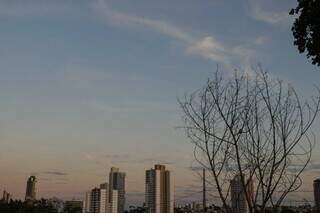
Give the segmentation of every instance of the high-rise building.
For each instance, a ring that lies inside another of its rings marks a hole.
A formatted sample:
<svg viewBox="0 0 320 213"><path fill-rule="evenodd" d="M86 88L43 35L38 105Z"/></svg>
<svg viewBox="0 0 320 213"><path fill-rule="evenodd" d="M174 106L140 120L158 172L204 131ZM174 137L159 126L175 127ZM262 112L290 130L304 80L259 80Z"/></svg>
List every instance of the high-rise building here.
<svg viewBox="0 0 320 213"><path fill-rule="evenodd" d="M29 200L32 201L36 200L36 183L37 181L35 176L31 176L28 178L26 190L25 200Z"/></svg>
<svg viewBox="0 0 320 213"><path fill-rule="evenodd" d="M247 181L246 184L246 189L245 191L241 181L241 177L238 173L230 182L231 190L231 202L232 212L235 213L245 213L249 212L249 207L245 192L246 190L249 200L250 203L253 197L253 181L251 180Z"/></svg>
<svg viewBox="0 0 320 213"><path fill-rule="evenodd" d="M117 209L117 212L112 212L115 213L123 213L125 208L125 173L121 172L119 172L119 169L114 167L112 167L109 174L109 183L110 187L109 192L109 199L110 209ZM117 198L117 201L118 202L115 202L115 198ZM115 208L115 205L117 205L117 208ZM115 194L117 194L117 197L116 196Z"/></svg>
<svg viewBox="0 0 320 213"><path fill-rule="evenodd" d="M107 183L102 183L104 184L100 184L100 193L101 191L100 200L101 200L100 205L100 209L103 210L99 213L108 213L109 207L109 184Z"/></svg>
<svg viewBox="0 0 320 213"><path fill-rule="evenodd" d="M86 193L84 204L83 213L124 213L125 205L125 173L119 172L119 168L112 167L109 174L109 184L107 183L101 184L99 188L95 188L89 192Z"/></svg>
<svg viewBox="0 0 320 213"><path fill-rule="evenodd" d="M174 207L174 194L172 176L170 176L170 171L166 170L165 165L155 165L154 169L146 170L145 198L145 202L148 213L173 213Z"/></svg>
<svg viewBox="0 0 320 213"><path fill-rule="evenodd" d="M313 184L314 190L314 198L315 208L315 212L320 213L320 178L315 180L314 180Z"/></svg>
<svg viewBox="0 0 320 213"><path fill-rule="evenodd" d="M90 213L91 196L91 191L87 192L86 193L84 202L83 213Z"/></svg>
<svg viewBox="0 0 320 213"><path fill-rule="evenodd" d="M101 193L100 188L94 188L94 190L93 188L91 192L90 205L90 213L100 213L100 201L101 203L100 197Z"/></svg>
<svg viewBox="0 0 320 213"><path fill-rule="evenodd" d="M108 213L108 190L109 188L107 183L104 183L103 185L102 183L98 189L97 187L91 190L91 192L87 193L84 207L85 212L94 213Z"/></svg>
<svg viewBox="0 0 320 213"><path fill-rule="evenodd" d="M112 190L111 192L110 190L110 195L108 195L112 198L110 199L111 201L109 204L109 213L117 213L118 211L118 199L119 195L118 194L118 190Z"/></svg>

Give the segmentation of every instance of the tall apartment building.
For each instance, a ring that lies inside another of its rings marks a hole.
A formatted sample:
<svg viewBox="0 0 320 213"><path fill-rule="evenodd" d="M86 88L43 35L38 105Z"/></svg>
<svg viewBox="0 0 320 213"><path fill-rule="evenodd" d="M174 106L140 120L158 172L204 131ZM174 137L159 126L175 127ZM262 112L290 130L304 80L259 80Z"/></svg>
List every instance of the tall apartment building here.
<svg viewBox="0 0 320 213"><path fill-rule="evenodd" d="M174 209L174 194L172 177L170 175L170 171L166 170L165 165L155 165L154 169L146 170L145 189L145 202L148 213L173 213Z"/></svg>
<svg viewBox="0 0 320 213"><path fill-rule="evenodd" d="M84 202L83 213L90 213L91 196L91 191L87 192L86 193Z"/></svg>
<svg viewBox="0 0 320 213"><path fill-rule="evenodd" d="M314 198L315 208L315 212L320 213L320 178L315 180L314 180L313 184L314 192Z"/></svg>
<svg viewBox="0 0 320 213"><path fill-rule="evenodd" d="M90 209L90 213L101 213L100 210L100 203L101 203L105 203L103 201L101 202L101 199L100 198L102 193L101 192L100 188L94 188L93 190L92 188L91 195Z"/></svg>
<svg viewBox="0 0 320 213"><path fill-rule="evenodd" d="M109 187L107 183L103 183L105 184L101 184L99 188L97 187L86 193L86 196L83 208L83 212L86 213L108 213L109 205L108 206L109 194Z"/></svg>
<svg viewBox="0 0 320 213"><path fill-rule="evenodd" d="M118 194L118 190L111 190L110 193L110 195L109 195L111 199L110 198L109 207L109 213L117 213L118 211L118 199L119 195Z"/></svg>
<svg viewBox="0 0 320 213"><path fill-rule="evenodd" d="M111 212L113 213L124 213L125 207L125 173L121 172L120 172L118 168L112 167L109 174L109 183L110 187L109 192L109 197L110 209L114 210ZM116 202L115 203L115 198L118 201ZM115 209L117 209L117 212L115 212ZM116 205L117 207L114 206Z"/></svg>
<svg viewBox="0 0 320 213"><path fill-rule="evenodd" d="M36 183L37 181L35 176L30 176L27 181L27 185L26 190L25 200L29 200L32 201L36 200Z"/></svg>
<svg viewBox="0 0 320 213"><path fill-rule="evenodd" d="M232 212L235 213L245 213L249 212L249 207L244 188L241 181L241 177L238 173L230 182L231 190L231 204ZM250 180L246 182L246 190L248 195L249 201L250 203L253 196L253 182L254 181Z"/></svg>

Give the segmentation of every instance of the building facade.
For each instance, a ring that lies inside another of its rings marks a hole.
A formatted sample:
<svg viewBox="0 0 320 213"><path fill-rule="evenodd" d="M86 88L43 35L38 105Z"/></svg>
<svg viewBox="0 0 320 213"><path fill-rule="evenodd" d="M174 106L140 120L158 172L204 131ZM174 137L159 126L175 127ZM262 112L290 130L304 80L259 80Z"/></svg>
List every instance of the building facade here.
<svg viewBox="0 0 320 213"><path fill-rule="evenodd" d="M111 199L110 198L111 202L109 204L109 213L117 213L118 211L118 199L119 195L118 194L118 190L112 190L111 192L110 190L110 195L109 195Z"/></svg>
<svg viewBox="0 0 320 213"><path fill-rule="evenodd" d="M27 181L26 193L25 198L26 202L28 200L32 201L36 200L36 183L37 181L35 176L30 176Z"/></svg>
<svg viewBox="0 0 320 213"><path fill-rule="evenodd" d="M313 184L314 192L314 198L315 208L315 212L320 213L320 178L315 180L314 180Z"/></svg>
<svg viewBox="0 0 320 213"><path fill-rule="evenodd" d="M97 187L86 193L86 195L83 206L83 213L108 213L109 205L108 206L109 191L109 187L107 183L102 183L104 184L100 184L100 187Z"/></svg>
<svg viewBox="0 0 320 213"><path fill-rule="evenodd" d="M121 172L120 172L118 168L112 167L109 174L109 183L110 187L109 192L109 197L110 209L112 209L115 211L115 209L117 209L117 212L112 212L113 213L124 213L125 207L125 173ZM115 208L115 204L118 207L116 208ZM115 199L117 200L115 203ZM117 198L116 196L117 194Z"/></svg>
<svg viewBox="0 0 320 213"><path fill-rule="evenodd" d="M125 209L125 173L120 172L118 168L112 167L109 174L109 184L107 183L100 184L100 187L97 187L86 193L86 198L85 196L84 204L83 213L124 213Z"/></svg>
<svg viewBox="0 0 320 213"><path fill-rule="evenodd" d="M100 213L100 199L101 193L100 188L95 188L91 190L90 207L90 213Z"/></svg>
<svg viewBox="0 0 320 213"><path fill-rule="evenodd" d="M91 196L91 191L87 192L86 193L84 202L83 213L90 213Z"/></svg>
<svg viewBox="0 0 320 213"><path fill-rule="evenodd" d="M145 187L145 202L148 213L173 213L174 207L174 194L172 176L170 176L170 171L166 170L165 165L155 165L154 169L146 170Z"/></svg>
<svg viewBox="0 0 320 213"><path fill-rule="evenodd" d="M239 175L235 175L235 177L230 181L231 193L231 204L232 212L235 213L245 213L249 212L249 205L246 196L245 192L246 190L247 191L249 202L251 202L253 197L253 181L251 180L247 181L246 184L246 189L245 191L243 186L243 185L241 181L241 176Z"/></svg>

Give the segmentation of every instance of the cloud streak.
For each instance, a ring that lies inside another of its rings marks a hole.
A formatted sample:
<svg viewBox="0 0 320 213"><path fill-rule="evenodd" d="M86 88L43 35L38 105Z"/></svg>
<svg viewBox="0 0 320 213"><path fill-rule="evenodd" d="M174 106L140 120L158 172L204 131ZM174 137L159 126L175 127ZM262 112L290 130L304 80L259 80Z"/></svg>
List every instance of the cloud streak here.
<svg viewBox="0 0 320 213"><path fill-rule="evenodd" d="M42 173L45 174L50 175L61 176L67 176L68 174L68 173L57 171L46 171Z"/></svg>
<svg viewBox="0 0 320 213"><path fill-rule="evenodd" d="M249 15L256 20L264 22L269 24L276 25L288 25L290 22L289 15L288 11L282 11L278 12L264 9L262 4L260 0L249 0L249 6L250 8Z"/></svg>
<svg viewBox="0 0 320 213"><path fill-rule="evenodd" d="M88 153L84 153L84 157L88 162L92 162L96 164L103 165L107 163L114 164L132 164L130 165L136 164L151 165L155 164L159 164L172 165L176 163L174 159L172 159L168 160L168 156L158 155L146 156L142 157L137 157L136 155L124 154L111 154L95 155Z"/></svg>
<svg viewBox="0 0 320 213"><path fill-rule="evenodd" d="M181 28L165 21L152 19L141 16L132 15L115 10L108 4L107 0L94 0L95 7L107 23L113 25L147 29L154 31L181 43L183 46L186 54L200 57L219 63L226 65L231 65L233 61L239 64L243 61L247 62L247 59L253 56L248 54L250 51L238 52L233 50L239 47L230 47L224 44L214 36L205 34L201 36L192 32L188 32ZM63 4L55 4L48 0L33 0L31 3L17 0L13 0L16 4L12 4L10 0L5 0L0 11L0 15L19 16L33 16L53 14L68 13L74 9L72 1L68 1ZM267 18L269 14L259 13L259 7L255 6L253 11L261 15L260 19ZM84 80L83 84L87 84Z"/></svg>
<svg viewBox="0 0 320 213"><path fill-rule="evenodd" d="M102 13L108 22L108 23L112 24L121 25L134 26L132 25L139 26L144 26L144 27L152 29L160 33L176 39L179 40L189 43L193 41L193 37L179 28L175 26L162 21L154 20L142 17L135 16L124 13L114 10L107 4L105 0L98 0L98 8Z"/></svg>
<svg viewBox="0 0 320 213"><path fill-rule="evenodd" d="M252 56L247 54L252 50L247 50L240 52L235 50L240 49L248 49L242 46L229 47L221 42L212 35L200 36L202 37L196 36L192 33L184 31L183 29L172 24L164 21L151 19L145 17L141 17L120 12L113 9L109 6L105 0L98 0L98 4L97 7L105 19L108 24L130 27L138 27L152 30L166 36L179 42L183 44L185 48L185 52L190 55L194 55L198 56L226 65L231 65L233 60L238 62L241 61L247 61L246 59Z"/></svg>

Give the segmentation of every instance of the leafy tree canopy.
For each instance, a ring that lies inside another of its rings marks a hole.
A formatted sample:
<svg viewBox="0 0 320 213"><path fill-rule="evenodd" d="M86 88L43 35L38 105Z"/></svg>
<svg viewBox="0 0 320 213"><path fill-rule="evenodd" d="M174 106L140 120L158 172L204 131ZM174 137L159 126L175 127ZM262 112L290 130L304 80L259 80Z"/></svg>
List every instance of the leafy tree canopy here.
<svg viewBox="0 0 320 213"><path fill-rule="evenodd" d="M320 0L298 0L298 6L290 11L290 15L297 16L293 25L292 30L294 38L294 45L296 45L300 53L306 52L307 58L311 59L312 63L320 67Z"/></svg>

